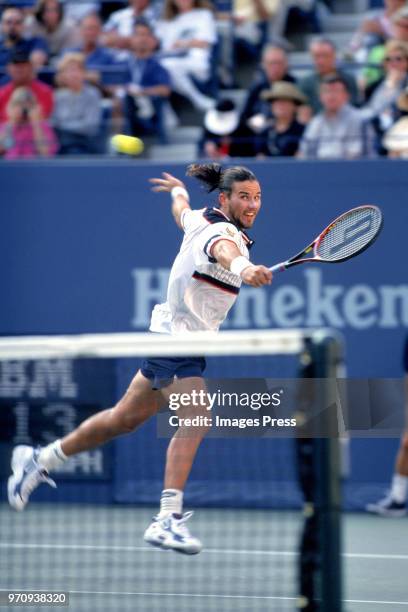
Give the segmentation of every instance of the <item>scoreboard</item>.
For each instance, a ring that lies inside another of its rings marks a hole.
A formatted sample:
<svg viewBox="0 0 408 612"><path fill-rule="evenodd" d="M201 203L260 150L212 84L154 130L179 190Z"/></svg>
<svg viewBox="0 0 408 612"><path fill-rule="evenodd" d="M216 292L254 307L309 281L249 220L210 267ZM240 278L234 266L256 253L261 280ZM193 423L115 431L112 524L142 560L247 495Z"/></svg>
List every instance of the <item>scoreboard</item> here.
<svg viewBox="0 0 408 612"><path fill-rule="evenodd" d="M10 470L10 459L12 448L18 444L27 444L32 446L45 445L69 433L85 419L97 412L114 404L116 387L115 368L115 360L87 359L55 359L51 360L18 360L0 361L0 480L8 477ZM55 474L58 479L80 480L87 479L107 480L111 478L112 458L113 448L111 444L100 448L82 453L70 459Z"/></svg>

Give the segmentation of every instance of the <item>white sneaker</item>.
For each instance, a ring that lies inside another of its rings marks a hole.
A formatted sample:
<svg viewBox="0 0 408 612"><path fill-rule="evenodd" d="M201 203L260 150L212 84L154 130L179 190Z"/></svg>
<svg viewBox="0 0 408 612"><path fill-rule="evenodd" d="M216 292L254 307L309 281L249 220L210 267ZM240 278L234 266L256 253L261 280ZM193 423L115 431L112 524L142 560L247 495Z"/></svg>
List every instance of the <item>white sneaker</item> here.
<svg viewBox="0 0 408 612"><path fill-rule="evenodd" d="M401 503L396 501L388 494L382 499L375 503L371 503L366 506L366 511L375 514L388 517L392 517L396 518L404 516L407 514L407 507L405 502Z"/></svg>
<svg viewBox="0 0 408 612"><path fill-rule="evenodd" d="M154 517L153 521L144 533L144 540L152 545L165 549L171 549L186 554L198 554L202 549L202 543L196 538L191 535L185 523L193 514L193 512L187 512L183 515L171 514L162 518Z"/></svg>
<svg viewBox="0 0 408 612"><path fill-rule="evenodd" d="M18 511L23 510L28 502L29 497L33 490L43 482L48 484L56 489L56 483L48 476L48 472L38 464L37 460L40 451L28 446L21 445L14 448L12 455L11 466L13 474L8 478L8 498L10 506Z"/></svg>

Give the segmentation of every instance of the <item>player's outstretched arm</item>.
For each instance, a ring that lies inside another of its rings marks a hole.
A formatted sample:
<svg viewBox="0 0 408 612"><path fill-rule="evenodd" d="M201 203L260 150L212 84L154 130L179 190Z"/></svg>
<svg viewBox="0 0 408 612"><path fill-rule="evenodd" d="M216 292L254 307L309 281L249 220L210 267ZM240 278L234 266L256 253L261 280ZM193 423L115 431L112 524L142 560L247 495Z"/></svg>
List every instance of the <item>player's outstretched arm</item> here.
<svg viewBox="0 0 408 612"><path fill-rule="evenodd" d="M232 241L226 240L220 240L214 244L211 252L212 256L225 268L241 276L243 282L254 287L260 287L267 284L271 284L272 280L272 272L266 267L262 265L253 265L246 257L242 256L237 246Z"/></svg>
<svg viewBox="0 0 408 612"><path fill-rule="evenodd" d="M169 173L163 172L162 174L162 178L152 178L148 180L153 184L152 190L156 192L170 192L172 199L172 212L176 223L182 230L183 228L181 222L181 215L184 209L190 209L189 200L189 195L183 182Z"/></svg>

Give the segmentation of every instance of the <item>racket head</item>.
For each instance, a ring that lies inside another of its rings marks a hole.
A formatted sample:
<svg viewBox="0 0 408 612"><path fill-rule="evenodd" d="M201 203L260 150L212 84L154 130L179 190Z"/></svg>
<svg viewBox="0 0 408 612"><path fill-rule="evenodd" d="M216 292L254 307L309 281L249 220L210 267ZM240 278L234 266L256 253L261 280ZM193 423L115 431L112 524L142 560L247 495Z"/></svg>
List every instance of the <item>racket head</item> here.
<svg viewBox="0 0 408 612"><path fill-rule="evenodd" d="M374 205L361 205L350 210L342 214L329 224L317 238L314 243L313 250L314 255L313 260L329 263L343 262L365 251L377 238L383 226L383 216L379 207Z"/></svg>

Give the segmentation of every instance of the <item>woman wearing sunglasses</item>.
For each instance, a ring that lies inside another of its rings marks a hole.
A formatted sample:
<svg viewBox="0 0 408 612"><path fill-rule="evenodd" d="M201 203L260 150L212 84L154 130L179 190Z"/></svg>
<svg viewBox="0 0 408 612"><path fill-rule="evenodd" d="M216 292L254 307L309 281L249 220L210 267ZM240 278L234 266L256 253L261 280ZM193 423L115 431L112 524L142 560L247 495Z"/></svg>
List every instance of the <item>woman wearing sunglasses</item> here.
<svg viewBox="0 0 408 612"><path fill-rule="evenodd" d="M373 125L380 140L385 131L392 125L395 119L395 104L397 99L408 84L408 44L401 41L391 40L385 45L384 70L384 76L373 84L366 92L366 104L362 107L361 112L366 120L372 120ZM384 154L383 148L379 144L379 153Z"/></svg>

